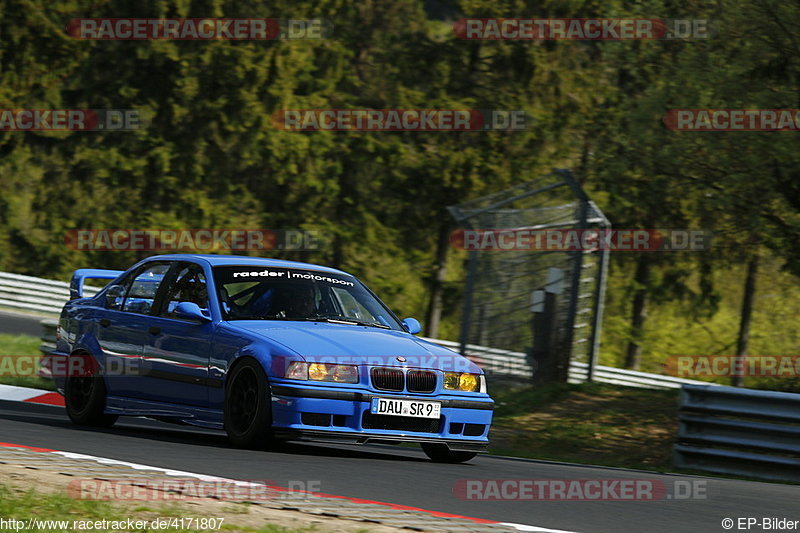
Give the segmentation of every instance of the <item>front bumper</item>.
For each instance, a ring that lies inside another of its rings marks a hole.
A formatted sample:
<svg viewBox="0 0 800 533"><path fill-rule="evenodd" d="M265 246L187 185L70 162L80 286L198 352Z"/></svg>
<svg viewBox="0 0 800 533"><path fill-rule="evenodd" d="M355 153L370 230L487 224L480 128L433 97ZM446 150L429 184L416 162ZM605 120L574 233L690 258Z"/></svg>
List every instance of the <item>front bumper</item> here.
<svg viewBox="0 0 800 533"><path fill-rule="evenodd" d="M412 395L393 393L382 393L336 387L311 387L275 382L272 386L273 425L275 437L291 440L311 440L321 442L364 444L368 442L390 442L437 443L446 444L451 450L481 452L487 449L494 402L487 396L472 398L454 395ZM374 397L436 401L441 402L441 419L415 419L385 415L370 415L369 410Z"/></svg>

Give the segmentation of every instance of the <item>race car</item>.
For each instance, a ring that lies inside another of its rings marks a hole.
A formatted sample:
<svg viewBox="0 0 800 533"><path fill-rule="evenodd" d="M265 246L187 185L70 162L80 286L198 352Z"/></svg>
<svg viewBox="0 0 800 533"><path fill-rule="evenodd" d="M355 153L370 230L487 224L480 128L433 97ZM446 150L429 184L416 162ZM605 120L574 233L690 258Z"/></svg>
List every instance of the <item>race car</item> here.
<svg viewBox="0 0 800 533"><path fill-rule="evenodd" d="M67 414L76 424L110 427L120 415L146 417L226 431L234 446L263 449L281 440L304 440L343 443L419 443L429 458L437 462L466 462L487 449L494 402L488 394L483 370L467 358L439 345L416 337L421 325L413 317L400 321L384 303L354 276L340 270L306 263L240 256L179 254L154 256L141 261L124 272L92 269L75 270L71 282L71 300L63 307L57 332L57 349L45 362L65 400ZM83 297L84 281L93 278L113 280L92 297Z"/></svg>

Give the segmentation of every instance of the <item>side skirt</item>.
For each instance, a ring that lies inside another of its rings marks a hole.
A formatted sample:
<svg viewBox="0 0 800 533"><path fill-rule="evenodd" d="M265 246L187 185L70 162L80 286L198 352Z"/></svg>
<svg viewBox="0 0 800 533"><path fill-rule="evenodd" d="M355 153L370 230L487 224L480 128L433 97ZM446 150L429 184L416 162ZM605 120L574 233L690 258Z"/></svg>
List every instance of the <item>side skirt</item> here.
<svg viewBox="0 0 800 533"><path fill-rule="evenodd" d="M219 410L208 409L158 402L112 396L108 396L106 404L105 413L126 416L140 416L154 418L159 420L184 424L211 429L223 430L223 413Z"/></svg>

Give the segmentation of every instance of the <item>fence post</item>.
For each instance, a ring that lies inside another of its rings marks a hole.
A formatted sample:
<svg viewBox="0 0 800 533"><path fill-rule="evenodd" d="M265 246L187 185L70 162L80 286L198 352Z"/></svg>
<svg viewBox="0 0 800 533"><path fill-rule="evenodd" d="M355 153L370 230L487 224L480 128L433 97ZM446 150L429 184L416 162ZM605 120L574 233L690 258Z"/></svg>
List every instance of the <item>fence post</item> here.
<svg viewBox="0 0 800 533"><path fill-rule="evenodd" d="M466 348L471 325L472 300L474 283L474 278L477 266L477 251L470 251L468 261L467 278L462 315L460 338L460 353L466 356Z"/></svg>
<svg viewBox="0 0 800 533"><path fill-rule="evenodd" d="M573 349L575 322L579 303L581 278L583 266L583 256L584 252L580 248L572 252L573 256L572 263L571 292L567 316L565 323L566 332L564 338L564 345L558 358L558 376L560 381L566 382L568 378L568 371ZM589 203L587 199L583 198L580 201L579 208L578 231L584 231L587 227L587 223Z"/></svg>
<svg viewBox="0 0 800 533"><path fill-rule="evenodd" d="M557 352L553 348L553 339L555 335L557 293L547 290L542 290L543 296L540 310L533 313L534 342L533 349L533 367L535 383L550 383L558 380Z"/></svg>
<svg viewBox="0 0 800 533"><path fill-rule="evenodd" d="M610 251L604 247L599 250L600 255L599 262L599 269L594 304L592 330L590 335L588 359L587 379L588 383L594 380L594 372L599 354L600 340L602 328L602 322L604 307L604 301L607 281L609 257ZM602 231L610 231L610 225L607 225ZM602 238L599 242L603 242Z"/></svg>

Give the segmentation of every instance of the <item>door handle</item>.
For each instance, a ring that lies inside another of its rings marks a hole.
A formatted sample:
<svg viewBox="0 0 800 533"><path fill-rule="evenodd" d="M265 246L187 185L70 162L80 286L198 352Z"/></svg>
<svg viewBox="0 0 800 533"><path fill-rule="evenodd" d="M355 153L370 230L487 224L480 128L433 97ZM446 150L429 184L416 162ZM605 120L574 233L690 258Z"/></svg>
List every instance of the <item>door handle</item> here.
<svg viewBox="0 0 800 533"><path fill-rule="evenodd" d="M161 332L161 328L159 327L153 326L148 329L149 333L153 335L159 335Z"/></svg>
<svg viewBox="0 0 800 533"><path fill-rule="evenodd" d="M107 327L111 325L111 321L109 319L103 318L104 319L100 319L99 324L103 327Z"/></svg>

